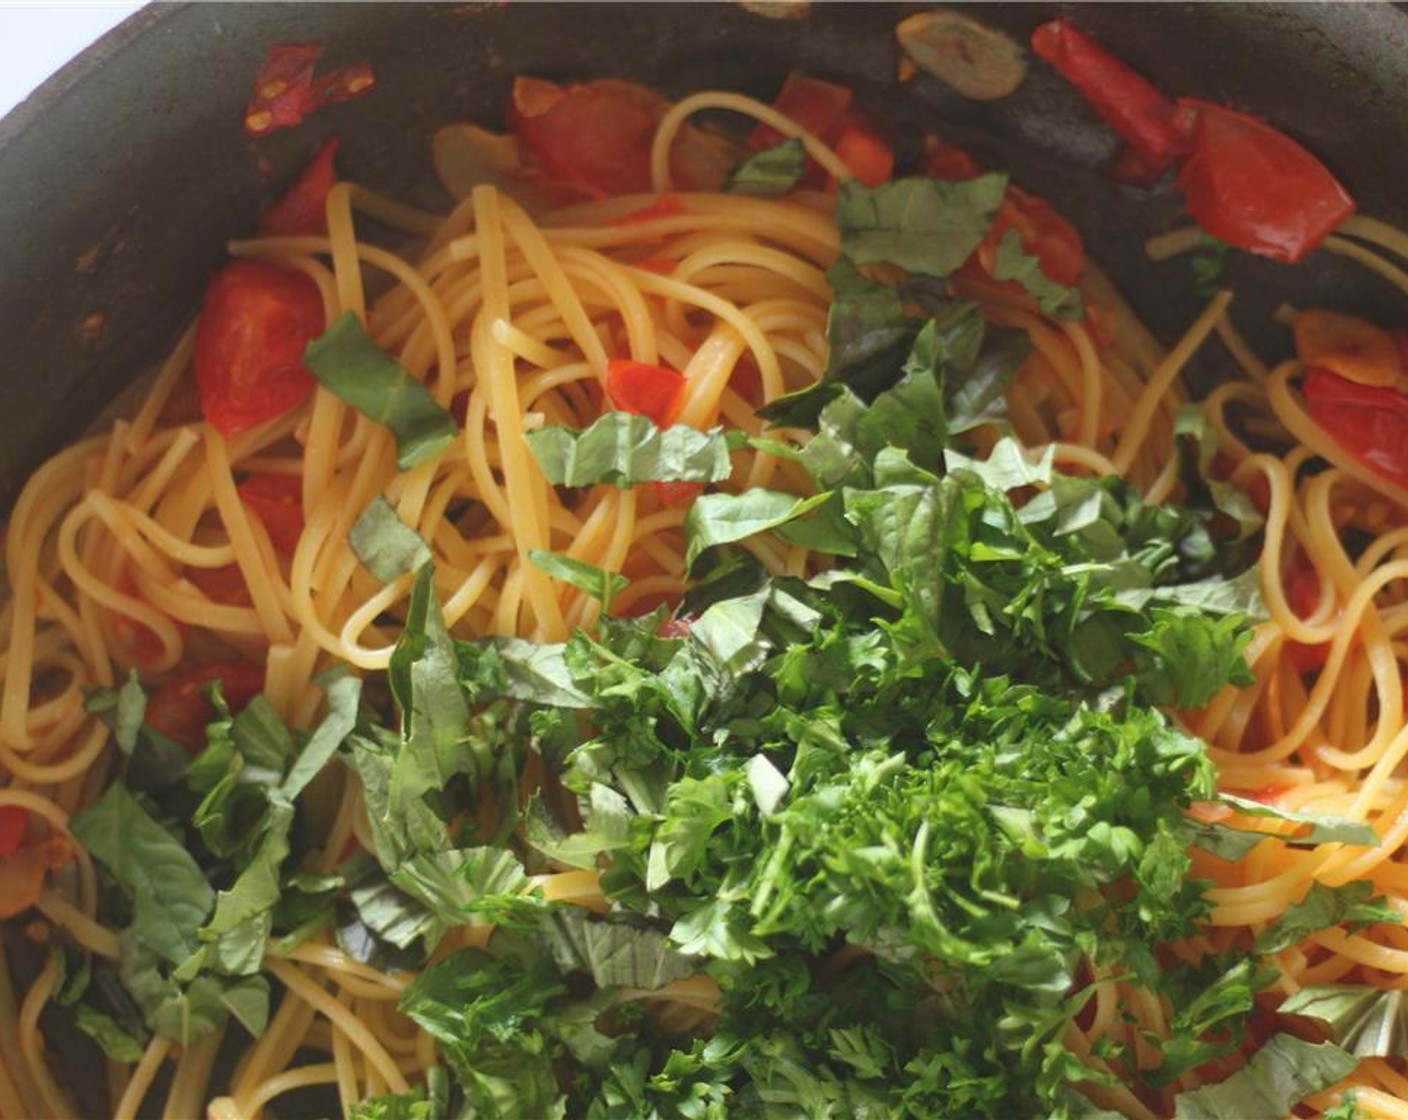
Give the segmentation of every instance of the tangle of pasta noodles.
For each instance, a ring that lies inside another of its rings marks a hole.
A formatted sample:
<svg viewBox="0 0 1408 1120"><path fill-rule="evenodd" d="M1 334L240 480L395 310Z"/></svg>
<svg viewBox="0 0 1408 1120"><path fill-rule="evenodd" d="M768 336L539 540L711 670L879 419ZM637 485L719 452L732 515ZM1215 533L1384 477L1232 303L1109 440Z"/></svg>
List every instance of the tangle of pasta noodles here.
<svg viewBox="0 0 1408 1120"><path fill-rule="evenodd" d="M594 487L571 496L547 483L528 452L522 433L545 423L584 427L607 409L600 386L610 357L671 365L686 377L681 424L762 432L757 407L818 379L826 363L827 270L839 247L826 195L773 199L683 192L669 213L654 208L658 195L616 198L534 215L492 186L480 186L444 217L414 211L346 182L327 197L327 235L237 241L231 252L299 270L317 283L329 323L348 310L456 419L462 434L441 456L402 473L389 432L323 389L284 418L229 438L179 408L195 345L188 330L127 413L40 467L14 505L4 545L10 592L2 611L0 805L28 809L35 831L63 842L69 818L100 795L115 771L109 728L84 708L85 690L120 685L129 663L120 635L136 627L156 645L143 674L153 680L191 661L240 655L264 663L264 695L291 728L311 727L324 700L314 678L333 664L385 670L413 577L373 580L347 544L352 521L379 494L430 546L447 624L460 636L513 635L548 643L595 624L601 604L529 562L531 550L550 550L630 578L614 607L627 612L678 599L686 583L682 506L664 504L649 488ZM1217 337L1246 373L1214 390L1205 406L1235 481L1264 497L1267 523L1259 567L1268 611L1247 652L1256 683L1226 690L1186 725L1207 742L1225 790L1273 797L1281 807L1370 822L1380 846L1262 844L1237 864L1196 853L1196 873L1215 882L1204 936L1177 949L1191 961L1267 927L1314 883L1369 882L1408 915L1408 794L1402 665L1408 658L1408 492L1366 468L1309 420L1295 387L1295 363L1266 368L1232 327L1223 291L1166 351L1092 265L1081 287L1113 324L1106 334L1042 314L1028 297L980 280L954 280L956 294L979 301L989 322L1026 332L1032 347L1009 396L1010 428L1028 449L1050 448L1066 472L1126 477L1152 502L1178 498L1174 421L1186 395L1179 376L1192 353ZM156 1036L137 1062L106 1069L113 1116L253 1118L285 1092L330 1085L344 1104L409 1087L437 1060L434 1040L395 1009L407 979L352 960L324 933L288 951L270 950L263 968L283 993L264 1033L244 1051L226 1084L212 1084L220 1034L183 1048ZM38 1026L60 979L51 960L18 991L11 967L0 968L0 1117L69 1116L77 1112ZM1386 988L1408 988L1408 929L1383 924L1361 934L1330 928L1276 954L1279 993L1353 976ZM81 844L65 845L72 859L50 873L28 933L41 940L60 928L81 949L111 961L121 952L116 932L100 922L96 870ZM303 794L312 839L308 870L328 872L352 839L373 846L355 777L334 763ZM1097 988L1093 1018L1064 1041L1097 1069L1100 1039L1115 1038L1142 1056L1169 1011L1117 976ZM840 181L850 173L832 151L771 108L738 95L710 92L684 99L661 119L651 161L657 192L672 190L668 154L677 128L700 108L739 111L803 140L808 153ZM282 558L235 488L249 472L292 476L300 482L305 527L291 556ZM1324 247L1361 261L1408 291L1408 277L1387 256L1408 260L1408 235L1357 217ZM1408 1081L1388 1060L1368 1060L1351 1077L1360 1106L1375 1115L1408 1116ZM732 487L806 488L798 465L759 451L736 451ZM686 1021L712 1008L713 985L701 976L644 995ZM1323 593L1313 618L1295 615L1283 579L1293 556L1312 567ZM542 880L546 897L604 907L593 873L563 870ZM745 544L772 573L808 572L807 551L754 538ZM1235 419L1248 411L1274 420L1290 437L1281 453L1257 449ZM1310 685L1288 657L1291 643L1329 643L1326 664ZM1091 1094L1133 1117L1153 1115L1132 1092L1108 1087ZM446 937L447 950L483 942L484 928L467 926ZM233 573L238 592L211 594L211 572ZM1341 542L1350 527L1375 538L1355 556ZM366 238L373 225L394 231L394 250ZM1161 242L1161 253L1191 247L1195 234ZM1340 1086L1309 1102L1324 1108L1339 1100Z"/></svg>

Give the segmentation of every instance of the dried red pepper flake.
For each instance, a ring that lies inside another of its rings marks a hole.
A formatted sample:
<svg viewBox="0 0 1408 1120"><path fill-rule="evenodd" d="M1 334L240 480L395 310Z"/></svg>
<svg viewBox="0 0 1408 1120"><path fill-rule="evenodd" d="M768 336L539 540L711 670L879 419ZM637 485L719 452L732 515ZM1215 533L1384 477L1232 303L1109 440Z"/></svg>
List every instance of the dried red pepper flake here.
<svg viewBox="0 0 1408 1120"><path fill-rule="evenodd" d="M375 85L375 76L369 64L359 63L315 77L314 70L324 51L321 44L300 43L296 44L275 44L268 49L262 68L256 78L244 118L245 131L254 136L261 136L277 129L297 126L309 114L325 105L349 100L364 94Z"/></svg>

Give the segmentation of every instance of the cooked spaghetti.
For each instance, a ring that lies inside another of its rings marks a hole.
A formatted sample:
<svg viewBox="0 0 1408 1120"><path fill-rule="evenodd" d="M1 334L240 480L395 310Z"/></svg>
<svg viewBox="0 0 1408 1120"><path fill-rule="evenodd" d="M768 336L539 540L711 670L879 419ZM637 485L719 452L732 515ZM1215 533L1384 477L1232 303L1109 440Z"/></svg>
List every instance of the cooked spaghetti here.
<svg viewBox="0 0 1408 1120"><path fill-rule="evenodd" d="M345 742L299 787L273 871L276 893L323 901L303 924L280 912L254 966L211 963L222 942L209 912L250 887L241 871L262 858L173 816L172 785L142 785L131 771L156 738L179 739L170 686L214 726L195 769L235 733L198 691L219 674L189 675L193 666L258 665L266 705L306 752L335 717L338 667L372 683L403 672L404 630L429 601L463 649L517 650L490 637L555 648L611 617L672 616L677 641L695 616L675 612L698 570L687 523L702 484L683 478L554 485L528 436L554 428L578 433L628 409L610 394L612 361L678 371L684 387L659 426L731 431L728 475L710 493L812 495L804 421L771 427L758 414L829 377L828 315L841 240L832 193L802 190L771 198L681 189L670 153L694 112L728 109L801 141L818 182L853 178L843 156L772 106L711 91L657 114L648 192L529 208L493 185L478 185L444 218L401 207L354 183L326 193L326 233L240 240L230 252L304 275L316 285L326 326L350 314L454 422L454 438L407 470L394 431L326 386L272 420L229 434L190 411L194 325L120 419L45 463L14 505L6 540L0 806L24 811L0 872L9 913L26 915L24 935L54 947L36 976L0 968L0 1117L69 1116L79 1111L40 1024L73 1014L107 1049L106 1087L112 1115L232 1118L277 1114L283 1095L321 1085L350 1112L362 1101L421 1092L432 1069L459 1061L407 997L424 965L389 950L423 944L435 969L536 921L512 909L487 915L470 892L462 921L405 943L370 919L348 856L395 894L375 860L400 822L369 813L368 773ZM1062 1079L1102 1106L1136 1118L1171 1112L1174 1095L1226 1079L1276 1030L1314 1039L1315 1018L1276 1017L1283 1000L1318 984L1408 987L1408 875L1402 854L1408 833L1402 577L1408 573L1408 489L1343 446L1306 412L1298 360L1264 366L1234 329L1223 290L1166 351L1091 264L1078 279L1084 317L1043 311L1036 294L992 267L954 271L935 318L970 300L989 330L1023 342L1002 407L971 424L965 451L996 458L1006 432L1061 478L1128 480L1132 503L1191 502L1184 366L1200 346L1225 345L1246 375L1216 388L1202 407L1218 454L1202 484L1235 489L1265 523L1238 539L1255 563L1266 610L1243 649L1249 670L1172 719L1206 742L1220 794L1190 795L1189 820L1251 841L1235 856L1192 845L1192 876L1208 885L1194 931L1157 946L1163 967L1261 959L1275 975L1247 986L1236 1018L1199 1020L1198 1058L1153 1078L1189 1011L1086 941L1059 996L1075 997L1054 1044L1088 1073ZM534 794L569 838L588 808L565 790L549 733L523 723L517 772L469 771L470 788L427 786L461 837L457 851L528 853L522 896L546 913L640 913L653 946L670 924L632 893L607 847L580 864L532 838ZM135 933L132 871L70 824L125 781L157 831L125 833L119 848L182 835L211 870L196 964L149 963L159 939ZM674 945L691 951L689 974L618 984L590 1015L617 1015L595 1037L618 1040L647 1022L658 1039L708 1037L730 981L675 925ZM1392 1057L1370 1057L1305 1089L1305 1108L1355 1104L1372 1115L1408 1116L1408 1083ZM740 563L791 588L846 563L814 535L773 533L733 537ZM1356 217L1326 243L1408 289L1408 236ZM420 563L380 579L355 532L378 497L426 549ZM807 967L826 978L875 948L854 931L806 948ZM152 993L132 997L137 958L180 995L185 1038L173 1036ZM248 498L252 478L271 478L302 518L291 540ZM74 984L76 968L124 978L137 1023ZM1323 922L1273 937L1316 887L1330 900ZM571 1114L636 1115L647 1095L609 1112L562 1085ZM148 689L143 733L124 714L129 679ZM1076 910L1103 896L1138 905L1129 880L1075 897ZM556 1115L557 1102L523 1095L501 1113ZM497 711L479 682L466 686L470 718ZM200 983L226 1010L198 1030ZM259 782L250 747L231 770L231 781ZM258 988L269 1001L266 1026L243 1002ZM905 270L881 261L871 278L897 284ZM1053 483L1034 473L1016 508ZM1161 252L1196 246L1197 233L1163 240ZM956 989L940 972L929 976L939 1002ZM347 935L350 890L363 936ZM566 572L602 574L604 594ZM390 709L367 701L359 722Z"/></svg>

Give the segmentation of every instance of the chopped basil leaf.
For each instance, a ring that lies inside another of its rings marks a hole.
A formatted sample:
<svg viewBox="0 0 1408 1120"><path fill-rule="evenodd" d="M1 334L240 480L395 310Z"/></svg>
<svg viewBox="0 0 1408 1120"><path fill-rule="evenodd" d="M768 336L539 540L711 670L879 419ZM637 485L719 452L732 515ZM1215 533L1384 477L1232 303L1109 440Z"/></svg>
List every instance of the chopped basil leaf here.
<svg viewBox="0 0 1408 1120"><path fill-rule="evenodd" d="M1000 240L993 262L992 277L998 281L1016 280L1036 301L1043 313L1064 320L1078 320L1084 317L1083 301L1077 287L1063 285L1049 278L1042 269L1039 258L1028 253L1023 247L1020 235L1016 229L1008 229Z"/></svg>
<svg viewBox="0 0 1408 1120"><path fill-rule="evenodd" d="M437 456L459 433L453 417L393 357L375 345L354 312L346 312L304 350L304 363L321 385L350 405L390 430L396 442L398 467L406 471Z"/></svg>
<svg viewBox="0 0 1408 1120"><path fill-rule="evenodd" d="M854 180L841 185L837 198L837 223L841 233L841 250L854 264L889 263L926 276L946 277L962 265L987 235L1006 190L1007 176L991 172L959 183L920 178L902 179L871 189Z"/></svg>
<svg viewBox="0 0 1408 1120"><path fill-rule="evenodd" d="M614 597L630 583L624 576L562 554L537 549L529 551L528 558L534 565L554 578L578 588L608 609Z"/></svg>
<svg viewBox="0 0 1408 1120"><path fill-rule="evenodd" d="M731 172L723 187L724 192L761 197L774 197L784 195L795 189L801 178L807 157L804 145L798 138L788 138L774 146L755 153L744 160Z"/></svg>
<svg viewBox="0 0 1408 1120"><path fill-rule="evenodd" d="M604 414L584 430L555 425L524 433L529 447L546 477L555 485L579 487L607 483L623 488L647 481L683 481L707 483L725 480L731 473L728 440L719 428L705 433L681 424L661 429L647 417L619 411Z"/></svg>
<svg viewBox="0 0 1408 1120"><path fill-rule="evenodd" d="M394 508L384 497L378 496L368 505L349 530L348 543L356 557L371 574L383 582L389 582L420 567L431 559L432 553L424 539L401 519Z"/></svg>

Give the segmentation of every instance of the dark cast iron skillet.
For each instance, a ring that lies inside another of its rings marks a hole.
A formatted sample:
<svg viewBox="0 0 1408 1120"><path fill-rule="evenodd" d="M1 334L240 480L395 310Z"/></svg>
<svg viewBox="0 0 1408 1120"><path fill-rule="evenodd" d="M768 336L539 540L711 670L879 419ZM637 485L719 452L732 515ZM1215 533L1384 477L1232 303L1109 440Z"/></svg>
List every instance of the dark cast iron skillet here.
<svg viewBox="0 0 1408 1120"><path fill-rule="evenodd" d="M1051 201L1078 226L1092 255L1116 277L1140 314L1166 339L1174 337L1198 309L1186 262L1147 263L1142 238L1180 223L1178 201L1167 187L1148 192L1117 186L1103 175L1115 141L1069 88L1038 62L1017 94L996 104L967 103L930 78L896 90L893 25L919 5L817 4L804 20L768 20L730 4L202 4L162 5L137 14L49 81L0 125L0 517L30 470L82 431L123 385L152 366L194 312L206 277L223 260L226 239L251 232L261 209L287 185L325 134L339 133L344 174L430 208L447 204L430 171L429 138L440 125L465 118L496 125L515 72L558 78L612 75L644 81L671 95L719 85L769 98L791 68L848 81L896 121L940 130ZM1400 222L1408 216L1408 13L1392 5L974 5L973 14L1023 40L1038 21L1064 10L1169 93L1202 97L1261 113L1316 151L1354 192L1363 212ZM1268 357L1285 353L1288 339L1265 316L1282 300L1359 309L1395 326L1408 325L1408 305L1382 281L1326 254L1293 271L1238 256L1228 274L1238 293L1233 315ZM323 111L298 128L253 141L242 132L243 107L267 45L294 40L326 43L328 67L367 59L379 80L365 99ZM90 1078L72 1076L85 1115L104 1112L102 1092ZM99 1069L95 1055L62 1044L69 1070ZM288 1099L284 1115L319 1115L327 1105ZM1199 370L1204 380L1220 376L1222 360L1211 347Z"/></svg>

